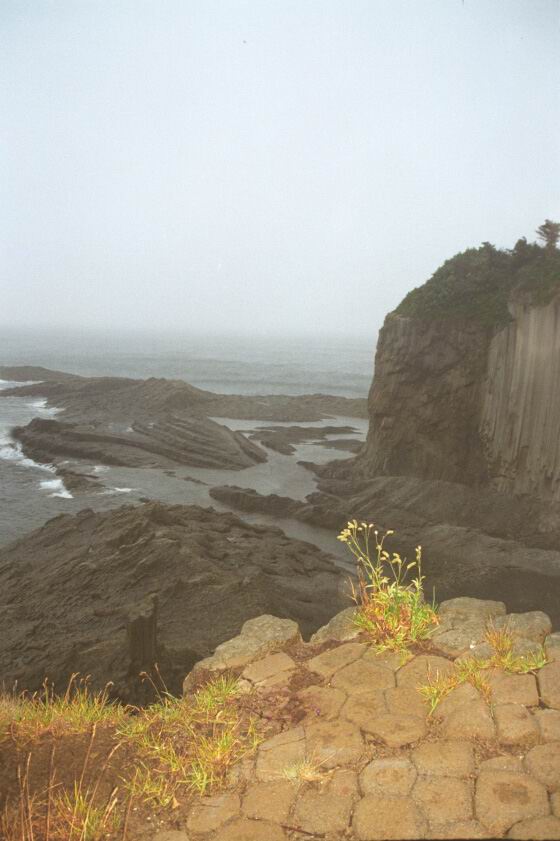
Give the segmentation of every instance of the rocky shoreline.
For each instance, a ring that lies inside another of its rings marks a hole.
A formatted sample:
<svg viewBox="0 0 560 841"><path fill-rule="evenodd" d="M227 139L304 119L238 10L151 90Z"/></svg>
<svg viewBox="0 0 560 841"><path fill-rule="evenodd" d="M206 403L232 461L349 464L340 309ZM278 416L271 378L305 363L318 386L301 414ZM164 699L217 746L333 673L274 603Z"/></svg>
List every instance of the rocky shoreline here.
<svg viewBox="0 0 560 841"><path fill-rule="evenodd" d="M266 449L258 443L281 452L293 452L290 442L321 438L328 434L321 429L310 432L299 426L286 429L274 427L245 436L216 421L216 417L289 422L313 422L337 415L367 417L366 401L318 394L299 397L220 395L198 389L183 381L160 379L137 380L115 377L88 378L31 366L14 367L0 366L0 378L22 382L21 386L2 390L0 397L41 397L61 411L57 419L34 418L27 426L14 428L13 434L27 456L38 462L58 465L69 459L91 461L102 465L170 469L181 465L232 470L239 470L267 460ZM331 431L351 432L352 427L333 427Z"/></svg>

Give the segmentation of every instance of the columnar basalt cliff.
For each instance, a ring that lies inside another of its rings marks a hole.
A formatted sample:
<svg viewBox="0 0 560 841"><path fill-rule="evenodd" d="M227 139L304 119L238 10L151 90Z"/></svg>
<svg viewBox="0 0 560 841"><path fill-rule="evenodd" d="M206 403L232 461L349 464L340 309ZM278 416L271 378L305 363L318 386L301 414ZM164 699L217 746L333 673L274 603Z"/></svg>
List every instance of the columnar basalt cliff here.
<svg viewBox="0 0 560 841"><path fill-rule="evenodd" d="M361 476L406 476L488 486L508 494L536 494L548 500L559 500L560 490L560 258L534 246L520 268L515 261L515 252L498 252L487 245L469 254L469 271L458 271L469 252L451 260L425 286L412 293L395 312L387 317L378 342L374 378L369 397L370 428L366 447L357 462ZM471 308L435 305L436 293L451 277L454 285L471 286ZM542 278L542 260L547 261L546 288ZM488 286L478 284L477 272Z"/></svg>
<svg viewBox="0 0 560 841"><path fill-rule="evenodd" d="M479 418L489 341L487 328L465 322L451 325L445 322L421 320L392 313L386 319L378 340L374 378L369 397L370 427L366 446L360 462L367 475L405 475L456 482L479 483L487 478L487 469L482 449L479 428Z"/></svg>
<svg viewBox="0 0 560 841"><path fill-rule="evenodd" d="M482 398L479 427L485 451L486 462L491 480L498 490L516 493L534 493L559 500L560 494L560 297L556 297L548 305L537 307L518 301L510 305L513 321L494 336L489 346L487 372Z"/></svg>

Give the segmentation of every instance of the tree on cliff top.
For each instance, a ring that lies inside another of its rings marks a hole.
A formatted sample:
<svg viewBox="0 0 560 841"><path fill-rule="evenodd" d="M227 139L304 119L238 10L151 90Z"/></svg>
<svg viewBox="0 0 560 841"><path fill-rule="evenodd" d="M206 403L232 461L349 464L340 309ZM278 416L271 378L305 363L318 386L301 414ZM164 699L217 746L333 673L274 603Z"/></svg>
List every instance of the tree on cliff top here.
<svg viewBox="0 0 560 841"><path fill-rule="evenodd" d="M471 248L447 260L424 285L413 290L404 298L395 311L399 315L423 319L454 319L475 321L491 328L507 323L511 317L508 306L512 295L522 294L525 301L538 305L546 305L560 290L560 250L554 246L560 238L560 224L547 220L542 227L546 232L547 238L544 248L523 239L518 241L512 250L498 249L487 241L478 248Z"/></svg>
<svg viewBox="0 0 560 841"><path fill-rule="evenodd" d="M538 236L543 242L545 248L551 249L555 249L560 238L560 223L546 219L544 223L537 228L536 232Z"/></svg>

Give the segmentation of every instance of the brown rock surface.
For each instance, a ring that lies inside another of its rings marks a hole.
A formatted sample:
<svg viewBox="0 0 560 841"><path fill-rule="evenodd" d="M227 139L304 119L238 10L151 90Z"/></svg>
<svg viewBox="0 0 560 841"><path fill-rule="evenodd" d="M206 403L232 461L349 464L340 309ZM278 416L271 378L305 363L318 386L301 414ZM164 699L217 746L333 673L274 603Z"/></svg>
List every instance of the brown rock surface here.
<svg viewBox="0 0 560 841"><path fill-rule="evenodd" d="M522 820L547 816L550 810L546 789L541 783L527 775L509 771L484 771L479 776L476 783L475 804L476 818L489 830L497 834L503 833Z"/></svg>

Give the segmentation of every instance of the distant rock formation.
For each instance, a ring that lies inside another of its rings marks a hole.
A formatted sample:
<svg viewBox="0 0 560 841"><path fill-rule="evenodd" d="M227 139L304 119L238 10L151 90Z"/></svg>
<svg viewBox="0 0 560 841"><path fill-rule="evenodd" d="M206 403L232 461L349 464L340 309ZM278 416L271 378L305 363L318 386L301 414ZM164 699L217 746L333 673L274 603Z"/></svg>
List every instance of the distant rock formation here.
<svg viewBox="0 0 560 841"><path fill-rule="evenodd" d="M245 436L216 421L216 417L290 421L317 421L333 415L365 417L367 412L366 400L317 394L297 396L256 396L222 395L201 390L183 381L158 378L139 380L116 377L87 378L26 366L20 367L0 367L0 377L25 384L0 392L0 397L21 396L43 397L63 412L55 419L37 418L13 431L26 455L37 461L56 464L67 459L82 459L107 465L172 468L179 465L223 469L239 470L267 460L266 450ZM288 440L289 431L273 428L268 435L270 446L283 452L294 451ZM311 433L293 428L291 434L293 440L303 440ZM315 438L329 433L319 430ZM350 427L339 427L343 431L352 431Z"/></svg>

